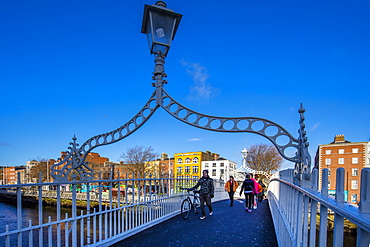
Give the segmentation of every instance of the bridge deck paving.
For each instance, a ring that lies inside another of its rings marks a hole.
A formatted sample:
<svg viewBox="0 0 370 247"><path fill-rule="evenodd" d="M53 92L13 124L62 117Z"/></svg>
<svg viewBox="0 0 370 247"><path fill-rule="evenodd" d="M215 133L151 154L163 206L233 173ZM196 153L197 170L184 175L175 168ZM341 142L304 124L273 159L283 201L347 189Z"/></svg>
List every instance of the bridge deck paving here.
<svg viewBox="0 0 370 247"><path fill-rule="evenodd" d="M224 200L219 202L213 203L214 214L211 216L207 215L206 219L202 220L199 219L200 215L192 212L188 219L184 220L180 215L174 217L166 221L141 232L111 246L113 247L124 246L140 247L149 246L155 247L160 246L278 246L273 223L267 200L265 200L261 203L258 203L258 208L251 213L245 212L244 199L236 199L233 207L229 207L229 200Z"/></svg>

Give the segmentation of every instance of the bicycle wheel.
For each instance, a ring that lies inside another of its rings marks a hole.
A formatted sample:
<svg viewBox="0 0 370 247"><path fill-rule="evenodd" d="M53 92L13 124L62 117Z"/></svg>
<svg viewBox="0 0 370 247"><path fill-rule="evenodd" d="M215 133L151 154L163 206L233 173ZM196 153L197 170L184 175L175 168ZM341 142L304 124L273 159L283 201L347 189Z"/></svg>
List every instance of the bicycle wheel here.
<svg viewBox="0 0 370 247"><path fill-rule="evenodd" d="M197 215L199 213L200 207L200 202L199 198L195 198L194 201L194 211Z"/></svg>
<svg viewBox="0 0 370 247"><path fill-rule="evenodd" d="M182 202L181 207L181 215L183 219L187 219L189 215L191 209L191 205L189 200L187 199L186 199Z"/></svg>

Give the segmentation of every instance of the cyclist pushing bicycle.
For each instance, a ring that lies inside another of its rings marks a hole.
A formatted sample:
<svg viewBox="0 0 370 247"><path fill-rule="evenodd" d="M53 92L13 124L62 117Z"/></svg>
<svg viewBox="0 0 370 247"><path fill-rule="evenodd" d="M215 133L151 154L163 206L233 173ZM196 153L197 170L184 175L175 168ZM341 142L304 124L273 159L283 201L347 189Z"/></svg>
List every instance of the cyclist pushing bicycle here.
<svg viewBox="0 0 370 247"><path fill-rule="evenodd" d="M202 213L201 217L199 218L202 220L206 218L204 203L205 201L209 211L209 213L210 217L213 213L213 210L211 200L214 196L214 186L213 179L209 177L208 172L208 170L203 170L203 175L195 186L189 189L191 191L195 189L200 186L199 195L200 193L200 206Z"/></svg>

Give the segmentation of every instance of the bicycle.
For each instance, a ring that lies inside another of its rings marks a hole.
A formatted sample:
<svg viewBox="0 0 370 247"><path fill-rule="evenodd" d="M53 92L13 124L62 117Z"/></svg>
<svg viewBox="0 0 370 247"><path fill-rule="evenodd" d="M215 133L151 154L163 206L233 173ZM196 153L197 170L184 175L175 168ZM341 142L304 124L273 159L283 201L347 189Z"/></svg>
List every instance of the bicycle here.
<svg viewBox="0 0 370 247"><path fill-rule="evenodd" d="M181 205L181 215L183 219L187 219L190 213L190 211L194 209L195 214L200 212L198 210L200 207L199 192L201 191L197 190L191 191L194 193L190 193L190 190L187 188L179 188L182 190L187 190L187 196L183 201ZM192 199L191 197L193 197L193 201Z"/></svg>

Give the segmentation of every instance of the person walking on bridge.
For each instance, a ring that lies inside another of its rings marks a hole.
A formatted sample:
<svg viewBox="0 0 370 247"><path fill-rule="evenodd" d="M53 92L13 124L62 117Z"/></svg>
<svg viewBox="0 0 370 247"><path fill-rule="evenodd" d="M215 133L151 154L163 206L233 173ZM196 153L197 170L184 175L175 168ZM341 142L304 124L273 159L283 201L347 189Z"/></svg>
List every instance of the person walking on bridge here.
<svg viewBox="0 0 370 247"><path fill-rule="evenodd" d="M248 175L247 173L246 178L242 185L240 192L240 197L242 193L244 190L245 199L246 211L251 212L252 212L253 201L254 197L253 193L255 189L254 182L255 181L251 180L249 173Z"/></svg>
<svg viewBox="0 0 370 247"><path fill-rule="evenodd" d="M235 181L233 176L230 176L230 179L226 182L225 187L225 191L227 191L229 195L230 201L230 207L232 207L234 203L234 194L236 190L238 187L238 183Z"/></svg>
<svg viewBox="0 0 370 247"><path fill-rule="evenodd" d="M203 176L199 179L198 183L193 187L188 190L193 190L200 186L200 206L202 213L201 217L199 218L202 220L206 218L206 216L204 204L206 201L206 204L209 210L209 213L210 217L213 213L213 210L211 200L214 196L214 186L213 179L209 177L208 173L208 169L203 171Z"/></svg>

